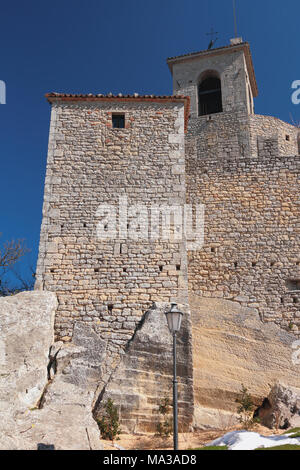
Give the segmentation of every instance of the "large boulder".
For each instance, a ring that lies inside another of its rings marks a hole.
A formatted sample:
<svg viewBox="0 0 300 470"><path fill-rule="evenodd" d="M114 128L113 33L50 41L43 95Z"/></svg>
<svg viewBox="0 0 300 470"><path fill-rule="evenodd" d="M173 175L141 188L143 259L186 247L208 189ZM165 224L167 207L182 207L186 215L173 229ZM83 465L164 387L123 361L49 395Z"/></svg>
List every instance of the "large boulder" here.
<svg viewBox="0 0 300 470"><path fill-rule="evenodd" d="M53 345L53 324L57 301L54 293L33 291L23 293L12 297L0 299L0 315L1 337L0 345L1 357L0 412L1 425L0 449L35 450L38 444L52 445L59 450L79 450L102 449L98 427L92 415L93 403L98 385L103 356L106 346L91 328L78 322L74 330L74 338L72 344L57 343Z"/></svg>
<svg viewBox="0 0 300 470"><path fill-rule="evenodd" d="M256 309L244 307L239 303L222 299L202 298L195 296L190 296L193 331L194 388L195 392L195 426L201 428L214 428L223 427L219 424L224 422L233 424L237 407L235 400L239 397L242 383L247 388L257 406L261 405L264 398L268 396L270 389L278 380L291 386L300 387L300 365L293 361L294 349L297 338L292 334L282 329L274 323L262 323Z"/></svg>
<svg viewBox="0 0 300 470"><path fill-rule="evenodd" d="M268 396L264 401L262 406L259 409L257 413L261 423L269 428L286 429L293 427L300 427L300 389L288 386L281 383L276 383L272 388Z"/></svg>
<svg viewBox="0 0 300 470"><path fill-rule="evenodd" d="M22 412L36 406L48 380L47 371L49 349L54 339L54 316L57 305L56 295L51 293L33 291L21 293L14 296L0 298L0 372L1 376L0 389L0 409L1 417L7 413Z"/></svg>

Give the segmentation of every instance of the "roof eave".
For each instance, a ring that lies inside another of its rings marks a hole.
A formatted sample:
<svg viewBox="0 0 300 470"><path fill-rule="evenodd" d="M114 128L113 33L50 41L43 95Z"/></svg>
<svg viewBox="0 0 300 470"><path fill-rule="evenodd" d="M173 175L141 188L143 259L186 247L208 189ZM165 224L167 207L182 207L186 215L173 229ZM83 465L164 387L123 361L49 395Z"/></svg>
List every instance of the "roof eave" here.
<svg viewBox="0 0 300 470"><path fill-rule="evenodd" d="M244 42L239 44L233 45L224 46L219 48L200 51L179 56L173 57L167 59L167 63L170 70L171 74L173 74L172 68L174 64L191 60L198 59L199 57L221 55L225 53L229 53L241 50L244 52L248 70L253 96L256 97L258 96L258 89L255 75L249 43L248 42Z"/></svg>

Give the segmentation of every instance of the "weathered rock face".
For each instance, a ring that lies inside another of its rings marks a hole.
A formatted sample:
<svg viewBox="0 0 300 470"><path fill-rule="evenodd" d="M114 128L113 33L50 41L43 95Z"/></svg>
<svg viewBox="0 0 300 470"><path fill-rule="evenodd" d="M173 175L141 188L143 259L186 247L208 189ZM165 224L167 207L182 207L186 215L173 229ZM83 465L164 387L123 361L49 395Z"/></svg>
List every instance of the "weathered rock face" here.
<svg viewBox="0 0 300 470"><path fill-rule="evenodd" d="M0 449L26 449L35 450L38 443L53 444L55 448L68 450L101 449L99 430L92 416L92 405L99 378L105 345L92 330L80 324L76 325L73 344L58 343L51 347L54 333L53 323L57 302L55 294L35 291L23 293L9 298L0 299L1 345L1 359L0 412L1 426Z"/></svg>
<svg viewBox="0 0 300 470"><path fill-rule="evenodd" d="M100 414L102 406L110 396L119 409L122 430L131 432L140 431L156 431L156 426L161 419L158 410L161 399L168 397L172 403L173 358L172 353L172 337L168 329L164 313L171 305L167 303L155 303L151 309L146 313L127 348L118 367L112 374L111 380L103 390L95 407L95 414ZM192 345L190 331L190 315L185 311L180 332L177 339L178 402L179 408L179 430L186 430L191 427L193 415L193 384ZM181 310L186 311L185 305L180 305Z"/></svg>
<svg viewBox="0 0 300 470"><path fill-rule="evenodd" d="M47 382L47 370L49 349L54 340L54 315L57 304L56 296L52 293L40 292L26 292L13 296L0 298L0 371L1 375L0 392L0 413L10 412L12 406L17 411L24 411L36 405Z"/></svg>
<svg viewBox="0 0 300 470"><path fill-rule="evenodd" d="M269 395L264 401L263 406L258 410L258 415L262 424L270 428L288 429L288 428L300 426L300 389L284 385L280 383L276 383L272 388Z"/></svg>
<svg viewBox="0 0 300 470"><path fill-rule="evenodd" d="M300 365L293 365L292 356L294 352L295 336L283 330L275 324L263 323L255 309L241 307L239 303L217 299L200 298L196 296L191 296L190 301L192 316L193 338L194 376L195 404L195 425L199 427L217 427L220 421L219 417L222 411L234 413L236 409L235 399L238 397L242 383L247 387L257 405L261 405L263 399L268 396L271 387L279 380L292 386L300 388Z"/></svg>

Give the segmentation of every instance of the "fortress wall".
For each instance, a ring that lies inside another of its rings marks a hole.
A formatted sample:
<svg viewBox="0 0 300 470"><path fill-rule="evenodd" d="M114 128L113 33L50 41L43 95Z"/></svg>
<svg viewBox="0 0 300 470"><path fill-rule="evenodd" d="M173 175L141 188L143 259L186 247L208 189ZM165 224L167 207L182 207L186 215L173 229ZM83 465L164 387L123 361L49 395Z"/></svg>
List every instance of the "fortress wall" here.
<svg viewBox="0 0 300 470"><path fill-rule="evenodd" d="M47 171L45 186L44 215L42 227L36 287L57 293L59 304L55 322L56 339L71 340L75 321L91 323L103 339L109 339L109 349L114 356L128 342L141 318L154 301L187 301L187 272L186 249L183 241L160 240L156 241L140 240L133 211L129 219L128 238L113 236L111 240L104 241L97 238L96 227L102 218L96 214L99 204L107 203L116 207L118 219L119 196L127 196L129 212L134 204L144 204L145 206L183 204L185 199L184 134L184 102L173 103L59 103L53 105ZM112 129L112 112L126 112L126 129ZM140 220L141 226L146 227L147 220Z"/></svg>
<svg viewBox="0 0 300 470"><path fill-rule="evenodd" d="M190 153L188 158L204 159L208 156L221 158L228 157L237 158L249 154L250 150L249 127L249 115L243 111L238 113L219 113L200 117L190 120L187 139L187 143Z"/></svg>
<svg viewBox="0 0 300 470"><path fill-rule="evenodd" d="M274 152L266 152L258 157L234 157L230 155L222 158L217 154L200 154L192 138L187 143L187 177L188 199L193 200L199 199L205 206L205 235L204 246L201 251L189 253L189 290L203 297L231 299L239 301L244 306L256 308L264 321L273 321L287 329L300 334L299 290L295 291L287 280L300 278L299 233L299 156L281 156Z"/></svg>
<svg viewBox="0 0 300 470"><path fill-rule="evenodd" d="M300 130L294 126L287 123L277 118L271 116L257 115L251 115L249 118L250 133L251 149L251 154L255 156L259 155L269 147L272 146L277 146L278 152L281 155L299 155L298 138Z"/></svg>

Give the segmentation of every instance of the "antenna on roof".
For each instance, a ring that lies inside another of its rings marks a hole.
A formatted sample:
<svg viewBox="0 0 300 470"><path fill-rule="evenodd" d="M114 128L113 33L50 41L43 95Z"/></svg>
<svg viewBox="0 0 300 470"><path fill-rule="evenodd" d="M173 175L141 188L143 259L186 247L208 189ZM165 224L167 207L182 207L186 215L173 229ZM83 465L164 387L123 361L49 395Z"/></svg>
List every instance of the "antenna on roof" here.
<svg viewBox="0 0 300 470"><path fill-rule="evenodd" d="M235 38L239 37L238 36L237 29L237 25L236 10L236 5L235 0L233 0L233 8L234 20L235 34Z"/></svg>
<svg viewBox="0 0 300 470"><path fill-rule="evenodd" d="M214 32L213 27L211 28L211 33L206 33L206 35L208 35L212 37L210 42L208 46L208 49L211 49L215 43L218 39L217 36L214 40L213 37L214 35L215 37L218 33L219 32Z"/></svg>

